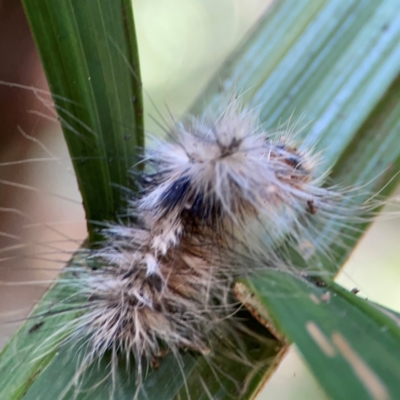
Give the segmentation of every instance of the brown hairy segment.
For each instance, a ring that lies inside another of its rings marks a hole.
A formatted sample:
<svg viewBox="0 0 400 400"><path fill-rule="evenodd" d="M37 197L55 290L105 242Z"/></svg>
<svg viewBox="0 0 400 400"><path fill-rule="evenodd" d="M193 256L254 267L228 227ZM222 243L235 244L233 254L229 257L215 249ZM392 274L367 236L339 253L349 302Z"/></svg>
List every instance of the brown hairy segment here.
<svg viewBox="0 0 400 400"><path fill-rule="evenodd" d="M89 343L89 352L83 361L88 367L110 349L113 354L113 361L120 356L126 357L128 362L132 355L135 360L137 372L136 376L137 384L140 388L146 364L158 366L162 357L171 352L178 358L180 350L193 351L207 356L212 352L213 342L217 336L228 338L233 327L226 322L227 316L234 311L236 307L232 298L230 276L224 268L219 256L212 252L213 245L203 240L197 241L195 236L183 233L178 246L170 247L165 254L155 251L152 242L153 236L151 230L134 227L113 226L106 234L109 238L108 245L91 255L103 266L80 276L81 295L87 298L84 314L76 320L72 329L75 340L83 340Z"/></svg>

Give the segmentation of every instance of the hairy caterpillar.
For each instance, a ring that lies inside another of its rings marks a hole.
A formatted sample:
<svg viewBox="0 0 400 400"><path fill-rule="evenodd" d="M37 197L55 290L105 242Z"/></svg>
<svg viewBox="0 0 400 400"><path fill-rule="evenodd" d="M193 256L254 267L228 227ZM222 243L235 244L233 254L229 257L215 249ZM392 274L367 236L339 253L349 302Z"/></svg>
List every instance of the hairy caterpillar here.
<svg viewBox="0 0 400 400"><path fill-rule="evenodd" d="M214 338L229 337L240 324L233 317L237 303L231 290L235 278L267 268L283 269L294 272L285 250L294 250L304 259L309 258L310 249L302 245L304 237L315 244L319 224L327 219L343 219L340 203L346 195L335 188L323 187L323 176L316 173L317 158L285 131L273 133L263 131L253 110L242 108L239 101L233 97L221 115L211 120L207 115L178 123L171 128L169 138L157 142L144 157L148 168L139 175L141 190L139 197L131 200L131 213L135 221L131 226L114 225L103 231L107 239L105 245L88 256L100 265L92 271L78 269L77 285L84 300L83 314L68 326L73 340L89 342L89 349L83 363L89 365L110 350L115 361L120 354L136 360L137 380L139 390L148 364L157 365L161 357L170 351L178 358L180 350L189 350L212 356ZM347 209L348 217L354 209Z"/></svg>
<svg viewBox="0 0 400 400"><path fill-rule="evenodd" d="M225 256L225 251L224 253L225 248L234 248L237 254L241 256L249 250L250 250L259 258L269 260L273 266L279 265L279 262L271 262L274 258L277 261L287 260L283 255L279 254L275 258L275 248L276 244L281 241L281 237L286 236L286 234L291 234L293 237L293 247L295 247L299 244L301 255L305 247L300 245L303 244L298 242L298 238L301 237L302 232L297 232L299 226L301 230L301 228L306 226L308 233L309 231L310 225L315 231L319 231L315 227L314 223L316 220L322 213L323 208L316 208L314 200L307 199L306 204L299 198L295 198L301 206L298 213L290 213L284 212L282 218L278 220L276 226L282 230L282 234L280 230L278 236L274 235L272 238L267 234L271 232L275 234L275 231L272 229L268 229L266 237L266 243L258 243L258 238L262 236L258 234L253 234L253 239L254 237L257 241L252 247L252 240L248 240L248 236L250 236L254 232L262 232L265 226L264 222L268 222L268 218L264 215L264 220L259 221L254 217L259 216L255 212L251 213L249 220L246 219L245 227L248 228L244 231L246 234L242 236L243 230L240 224L233 224L232 228L231 218L232 212L226 214L222 220L222 224L213 224L214 221L207 221L203 224L202 218L200 218L200 224L196 223L193 228L196 229L200 226L199 225L207 230L206 235L200 230L200 236L203 236L207 239L211 237L210 233L214 234L212 237L213 239L217 236L218 240L222 234L223 235L229 236L222 239L218 242L219 244L218 248L222 249L222 252ZM159 221L159 219L163 222L164 215L159 215L153 216L151 206L147 209L143 206L145 212L141 213L145 216L145 220L141 222L142 227L139 227L140 231L132 232L125 232L127 237L124 237L124 232L117 232L113 234L116 236L111 236L112 240L122 241L119 247L120 250L123 249L124 242L128 253L131 250L136 252L137 251L145 246L149 245L150 248L156 249L156 254L158 250L167 253L171 247L180 246L183 244L182 235L182 230L186 225L186 220L184 224L179 223L181 219L188 219L184 216L191 213L193 206L193 201L197 204L195 200L191 199L189 195L189 198L182 210L180 210L178 204L176 210L170 210L176 212L176 218L172 221L176 221L178 228L176 232L174 232L172 237L173 241L172 244L169 237L163 237L163 232L156 232L153 237L152 233L154 230L152 229L153 225ZM91 293L85 293L85 287L82 291L90 300L86 303L91 306L96 307L98 306L99 309L105 309L100 307L102 303L104 306L104 301L108 301L108 296L104 296L103 298L97 298L92 296L95 286L91 287L89 284L89 288L93 290L86 290ZM138 271L142 273L144 271L150 270L155 272L159 258L152 253L150 253L146 260L145 267ZM89 274L95 283L98 278L99 288L101 283L104 283L104 286L108 284L108 278L107 274L102 274L102 271L96 271L92 274ZM132 233L133 238L139 237L137 241L133 243L132 247L126 246L126 238ZM106 264L111 265L108 272L110 276L115 276L118 272L113 271L113 258ZM102 257L107 261L107 258L114 249L114 242ZM129 275L127 277L123 267L119 269L123 272L122 273L123 278L129 283ZM224 257L224 263L221 264L220 260L218 260L217 265L220 265L223 267L228 264L227 261L227 257ZM298 153L294 146L289 146L290 153ZM300 182L300 187L306 183L312 182L312 180L308 180L308 176L304 181ZM289 161L288 157L284 157L286 160L285 164L294 164L297 162ZM291 207L286 207L276 208L280 211L285 211ZM300 217L307 220L312 222L299 221L301 223L296 224ZM147 260L152 258L156 258L156 262L148 263ZM199 325L200 331L207 331L207 327L200 326ZM92 333L98 332L101 337L101 331L100 333L96 326ZM210 317L211 320L214 320L214 315L210 314L205 317ZM118 341L113 340L112 336L109 343L118 343ZM277 149L280 150L286 151L284 144L279 145L284 149ZM263 249L267 249L270 254L269 255L262 251ZM207 204L207 202L199 200L200 204ZM228 206L224 208L229 210L231 207L228 201ZM247 227L246 224L251 221L250 228ZM237 263L240 271L240 267L244 263ZM149 282L152 284L157 288L157 283ZM169 226L168 220L165 225L167 229ZM230 240L231 245L225 245L225 242L229 242ZM146 279L139 275L137 279ZM270 224L273 228L275 226L272 221ZM81 320L82 321L86 316L85 312ZM204 347L202 345L200 351L204 351ZM188 226L193 230L192 223ZM151 190L146 193L148 195L153 191ZM281 262L282 266L286 266L284 262ZM82 327L82 331L86 330L84 329L87 325ZM101 351L97 351L97 355L101 354ZM277 141L273 144L278 145L279 141ZM102 350L97 347L93 346L97 350ZM230 154L224 157L224 158L232 156ZM168 175L166 178L164 175L165 180L168 181ZM163 268L160 264L159 268L160 270ZM99 300L99 304L96 304L96 300ZM219 319L219 313L215 316ZM137 260L133 260L133 262L140 262ZM221 154L219 154L218 158L221 158ZM105 279L100 279L105 275ZM101 257L100 252L97 256ZM335 203L335 197L332 202ZM122 288L121 290L126 290L126 288ZM156 349L156 355L159 350ZM122 279L118 280L119 284ZM305 209L308 213L304 213ZM143 297L141 293L139 293L140 296ZM213 326L211 326L211 330L213 330ZM232 148L227 150L232 151ZM279 203L279 198L276 202ZM99 324L101 328L101 321ZM313 243L311 240L308 242ZM151 290L152 286L149 285ZM103 303L100 302L104 299ZM290 139L288 143L291 143ZM183 216L182 213L186 213ZM230 229L224 229L228 227ZM229 233L226 235L226 231ZM113 254L116 256L119 254ZM233 267L231 271L234 271ZM224 146L227 147L232 147L230 146ZM213 244L214 240L211 241ZM218 278L221 279L220 275ZM214 233L216 230L216 235ZM204 239L202 243L204 244ZM133 303L133 308L135 305ZM91 333L89 331L89 336ZM157 157L154 158L157 160ZM118 301L118 298L115 300ZM155 203L156 205L159 203ZM248 207L244 207L245 209ZM203 259L203 255L201 259ZM197 265L197 261L195 264ZM93 303L91 302L93 299Z"/></svg>
<svg viewBox="0 0 400 400"><path fill-rule="evenodd" d="M324 187L324 174L317 170L319 155L315 155L307 142L301 142L289 129L266 133L259 124L256 112L251 108L243 108L237 98L232 97L220 115L210 116L208 111L201 118L188 118L171 126L167 139L156 139L145 155L146 170L134 177L140 183L141 191L137 198L132 199L129 212L135 222L130 225L114 225L103 231L108 240L100 249L84 255L85 259L93 260L100 265L92 270L75 266L70 283L78 289L78 296L64 300L47 314L83 310L79 317L60 329L67 343L88 343L88 350L81 362L77 377L111 350L113 372L121 355L136 360L138 395L149 364L157 367L165 353L172 352L177 359L187 349L212 359L216 337L236 341L235 332L244 326L236 319L237 301L230 290L235 278L267 268L275 268L297 273L286 252L294 250L304 259L308 259L319 250L326 253L321 227L326 219L342 224L344 218L357 219L352 214L374 208L378 203L356 209L350 205L342 206L342 201L351 199L353 193L342 191L335 187Z"/></svg>

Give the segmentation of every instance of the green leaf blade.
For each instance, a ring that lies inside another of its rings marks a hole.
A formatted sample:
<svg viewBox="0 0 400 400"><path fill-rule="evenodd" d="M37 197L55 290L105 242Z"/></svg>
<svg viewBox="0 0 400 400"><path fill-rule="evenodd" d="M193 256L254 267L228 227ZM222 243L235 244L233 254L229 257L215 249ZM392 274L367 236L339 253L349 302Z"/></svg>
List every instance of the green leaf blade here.
<svg viewBox="0 0 400 400"><path fill-rule="evenodd" d="M315 375L330 397L337 399L357 398L368 399L394 399L400 397L400 388L398 384L400 361L400 327L370 304L330 282L324 289L297 277L277 272L271 272L251 281L243 282L239 290L241 299L249 298L247 292L256 294L258 301L257 310L263 314L263 307L269 312L266 318L271 319L282 333L286 334L289 339L297 345Z"/></svg>
<svg viewBox="0 0 400 400"><path fill-rule="evenodd" d="M82 2L73 0L59 1L55 7L51 1L35 0L24 4L39 50L49 83L59 115L62 120L64 133L73 162L88 222L89 231L93 237L94 221L116 221L124 203L120 187L135 189L127 171L137 162L144 141L142 98L139 65L131 5L126 1L109 2L104 0L97 1L93 0Z"/></svg>

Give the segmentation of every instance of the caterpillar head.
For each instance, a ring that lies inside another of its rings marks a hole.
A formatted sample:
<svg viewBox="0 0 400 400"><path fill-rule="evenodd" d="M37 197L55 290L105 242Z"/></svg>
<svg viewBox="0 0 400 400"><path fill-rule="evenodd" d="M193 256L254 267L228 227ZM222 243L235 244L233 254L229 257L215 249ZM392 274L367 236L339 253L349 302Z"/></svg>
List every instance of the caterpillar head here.
<svg viewBox="0 0 400 400"><path fill-rule="evenodd" d="M152 169L151 173L144 176L144 193L137 206L147 217L155 233L154 247L164 254L167 248L176 244L183 235L208 232L209 240L215 240L221 246L232 246L232 241L243 243L250 248L258 247L258 251L265 252L265 248L273 247L289 234L300 236L300 231L318 219L315 214L328 218L333 214L335 205L340 197L334 190L323 188L324 176L316 172L317 159L310 149L295 140L290 132L269 133L261 128L253 112L241 109L235 102L218 118L213 120L204 118L192 119L187 125L181 122L175 125L167 139L158 141L156 148L148 151L147 159ZM256 245L250 242L259 243L261 236L267 243Z"/></svg>

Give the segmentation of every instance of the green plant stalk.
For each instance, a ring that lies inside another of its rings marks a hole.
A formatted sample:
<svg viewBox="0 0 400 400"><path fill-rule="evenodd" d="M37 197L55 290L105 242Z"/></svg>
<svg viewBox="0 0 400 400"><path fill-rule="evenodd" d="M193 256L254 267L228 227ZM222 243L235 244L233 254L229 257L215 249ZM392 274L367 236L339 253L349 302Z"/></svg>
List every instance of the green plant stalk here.
<svg viewBox="0 0 400 400"><path fill-rule="evenodd" d="M55 2L48 0L31 0L23 2L26 13L39 51L73 163L83 201L90 238L95 239L94 232L98 222L116 221L123 210L124 198L122 188L135 189L133 180L129 176L128 171L139 159L139 151L143 148L144 142L142 95L138 53L131 2L126 0L109 1L105 0L64 0Z"/></svg>
<svg viewBox="0 0 400 400"><path fill-rule="evenodd" d="M400 395L399 381L400 339L400 326L398 318L389 313L385 314L371 304L331 282L327 282L324 287L318 287L311 282L280 272L271 272L260 275L255 280L239 282L236 290L240 293L239 297L250 304L260 315L274 325L276 329L297 345L311 369L329 397L335 399L357 398L362 399L397 399Z"/></svg>

